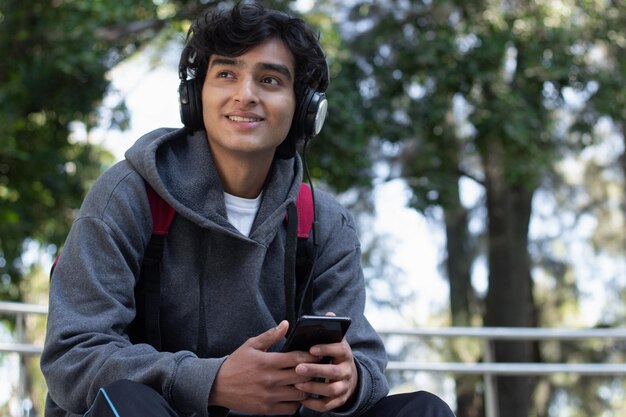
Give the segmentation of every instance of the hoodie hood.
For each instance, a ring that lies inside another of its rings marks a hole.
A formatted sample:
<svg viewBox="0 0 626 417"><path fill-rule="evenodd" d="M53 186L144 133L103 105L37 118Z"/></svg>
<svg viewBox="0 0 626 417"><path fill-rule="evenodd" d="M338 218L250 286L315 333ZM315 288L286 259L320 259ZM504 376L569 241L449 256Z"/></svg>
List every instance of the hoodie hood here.
<svg viewBox="0 0 626 417"><path fill-rule="evenodd" d="M125 154L126 159L140 174L151 187L181 215L200 226L213 229L217 228L230 233L238 234L235 228L228 222L224 200L224 192L213 159L205 132L201 131L191 132L184 128L180 129L162 128L142 136ZM283 160L276 157L267 178L260 207L252 227L249 238L265 244L271 240L276 229L276 224L283 221L288 204L296 200L302 177L302 162L297 154L294 158Z"/></svg>

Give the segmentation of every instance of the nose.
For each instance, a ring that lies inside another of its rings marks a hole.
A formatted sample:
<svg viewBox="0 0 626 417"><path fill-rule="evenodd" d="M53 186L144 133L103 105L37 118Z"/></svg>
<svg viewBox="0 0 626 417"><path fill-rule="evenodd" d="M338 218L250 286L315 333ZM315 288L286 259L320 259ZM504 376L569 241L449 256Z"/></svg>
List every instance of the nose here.
<svg viewBox="0 0 626 417"><path fill-rule="evenodd" d="M246 77L241 79L237 86L234 97L234 100L246 106L252 104L256 104L258 101L258 93L256 84L252 78Z"/></svg>

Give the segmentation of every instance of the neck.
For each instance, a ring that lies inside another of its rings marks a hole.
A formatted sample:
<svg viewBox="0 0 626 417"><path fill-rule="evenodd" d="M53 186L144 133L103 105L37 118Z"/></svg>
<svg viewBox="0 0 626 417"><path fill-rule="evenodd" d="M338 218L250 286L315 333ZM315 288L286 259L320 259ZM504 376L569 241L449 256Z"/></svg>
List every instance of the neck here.
<svg viewBox="0 0 626 417"><path fill-rule="evenodd" d="M224 191L234 196L251 199L255 198L261 193L272 163L273 157L267 157L260 159L258 155L253 157L246 155L236 157L221 155L220 158L215 158L215 162L217 169Z"/></svg>

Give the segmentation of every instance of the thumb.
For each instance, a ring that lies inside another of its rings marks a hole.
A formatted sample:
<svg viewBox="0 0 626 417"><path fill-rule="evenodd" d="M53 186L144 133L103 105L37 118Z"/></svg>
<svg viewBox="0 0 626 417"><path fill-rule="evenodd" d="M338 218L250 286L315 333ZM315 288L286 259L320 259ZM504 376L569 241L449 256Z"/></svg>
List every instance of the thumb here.
<svg viewBox="0 0 626 417"><path fill-rule="evenodd" d="M289 327L289 324L287 320L282 320L277 326L270 329L262 333L257 336L251 338L245 343L253 348L258 350L265 351L278 342L284 338L286 334Z"/></svg>

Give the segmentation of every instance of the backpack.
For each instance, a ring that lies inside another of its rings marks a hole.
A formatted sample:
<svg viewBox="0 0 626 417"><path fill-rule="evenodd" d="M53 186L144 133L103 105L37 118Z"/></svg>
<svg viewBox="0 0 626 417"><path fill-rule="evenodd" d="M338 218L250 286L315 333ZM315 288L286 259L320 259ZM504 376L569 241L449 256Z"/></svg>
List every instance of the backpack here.
<svg viewBox="0 0 626 417"><path fill-rule="evenodd" d="M146 183L146 189L150 205L153 223L152 234L144 255L139 280L135 288L136 316L127 330L132 343L149 343L158 350L162 349L160 322L160 264L163 254L165 242L176 212L169 204ZM287 226L287 242L297 238L297 245L287 245L285 255L285 284L286 316L292 330L296 318L304 314L311 314L313 298L311 280L316 251L314 223L314 204L312 190L307 184L302 182L296 203L288 206L285 219Z"/></svg>

